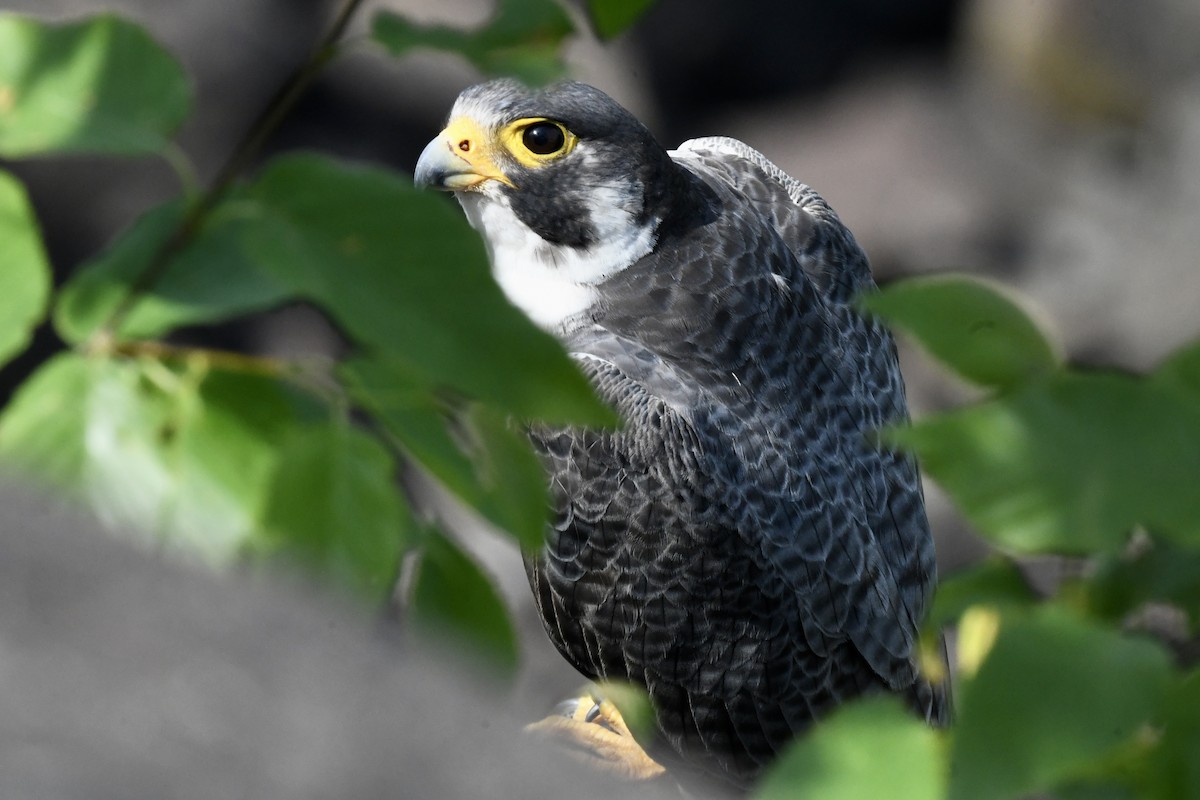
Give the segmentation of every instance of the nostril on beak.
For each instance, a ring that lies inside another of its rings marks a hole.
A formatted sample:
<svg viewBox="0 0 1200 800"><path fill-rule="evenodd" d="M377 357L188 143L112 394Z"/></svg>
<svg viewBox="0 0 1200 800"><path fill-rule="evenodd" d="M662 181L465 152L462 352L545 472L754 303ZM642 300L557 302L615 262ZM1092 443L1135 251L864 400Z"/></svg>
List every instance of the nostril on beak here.
<svg viewBox="0 0 1200 800"><path fill-rule="evenodd" d="M462 139L458 144L458 149L463 152L470 152L472 145L470 139Z"/></svg>

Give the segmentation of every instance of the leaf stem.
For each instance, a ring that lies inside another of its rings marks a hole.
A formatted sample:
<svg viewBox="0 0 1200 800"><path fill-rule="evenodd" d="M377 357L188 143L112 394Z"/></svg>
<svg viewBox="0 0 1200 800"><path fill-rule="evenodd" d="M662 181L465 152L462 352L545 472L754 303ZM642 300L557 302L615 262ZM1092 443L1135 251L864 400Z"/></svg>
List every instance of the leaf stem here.
<svg viewBox="0 0 1200 800"><path fill-rule="evenodd" d="M225 371L252 374L275 378L286 376L297 370L292 363L282 359L248 355L236 352L175 345L155 340L139 340L123 342L112 341L103 351L107 355L129 358L147 358L162 362L176 362L185 364L196 361L203 361L213 368Z"/></svg>
<svg viewBox="0 0 1200 800"><path fill-rule="evenodd" d="M168 268L172 259L194 239L214 209L226 195L236 180L253 162L263 147L327 63L337 54L339 41L364 0L344 0L342 5L328 29L311 51L307 59L290 74L247 130L206 190L192 202L182 220L155 252L144 269L130 285L129 290L97 334L103 339L115 338L121 325L142 295L151 290Z"/></svg>
<svg viewBox="0 0 1200 800"><path fill-rule="evenodd" d="M190 200L199 195L199 181L195 167L186 152L175 141L168 141L160 155L177 175L183 195Z"/></svg>
<svg viewBox="0 0 1200 800"><path fill-rule="evenodd" d="M333 376L333 362L319 357L292 360L278 357L249 355L233 351L177 345L155 340L118 341L97 339L91 348L92 353L129 359L147 359L161 364L174 363L190 369L202 364L204 373L213 370L257 376L286 381L322 399L341 412L348 413L351 405L345 391Z"/></svg>

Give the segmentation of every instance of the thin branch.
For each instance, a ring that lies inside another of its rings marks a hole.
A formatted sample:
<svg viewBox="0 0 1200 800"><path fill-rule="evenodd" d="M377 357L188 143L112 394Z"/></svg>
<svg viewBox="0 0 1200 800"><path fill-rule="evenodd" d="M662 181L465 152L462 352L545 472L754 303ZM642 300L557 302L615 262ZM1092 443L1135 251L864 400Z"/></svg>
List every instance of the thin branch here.
<svg viewBox="0 0 1200 800"><path fill-rule="evenodd" d="M334 364L332 360L314 356L296 360L278 357L248 355L233 351L179 345L153 340L119 341L98 337L90 341L90 351L112 357L131 359L149 359L157 363L187 366L202 364L205 371L210 370L256 376L285 381L327 402L331 407L346 410L352 405L346 395L346 391L334 376Z"/></svg>
<svg viewBox="0 0 1200 800"><path fill-rule="evenodd" d="M128 292L106 321L99 334L104 338L112 338L139 299L159 281L175 256L193 240L213 210L225 196L239 176L251 165L269 139L327 63L336 55L339 41L364 0L345 0L330 26L308 57L282 84L243 136L210 185L189 207L183 218L169 236L155 252L144 269L131 284Z"/></svg>
<svg viewBox="0 0 1200 800"><path fill-rule="evenodd" d="M124 342L111 342L104 352L109 355L126 358L149 358L157 361L184 364L200 360L217 370L275 378L282 378L297 371L298 367L291 362L282 359L242 354L237 352L175 345L153 340L140 340Z"/></svg>

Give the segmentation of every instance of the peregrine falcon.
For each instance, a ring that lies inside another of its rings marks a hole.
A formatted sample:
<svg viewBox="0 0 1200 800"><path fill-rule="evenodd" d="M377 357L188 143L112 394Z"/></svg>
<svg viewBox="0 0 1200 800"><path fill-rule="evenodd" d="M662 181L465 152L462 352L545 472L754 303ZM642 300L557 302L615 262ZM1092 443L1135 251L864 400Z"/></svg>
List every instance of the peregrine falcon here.
<svg viewBox="0 0 1200 800"><path fill-rule="evenodd" d="M847 228L820 196L738 140L702 137L667 152L632 114L596 88L571 81L536 90L500 79L467 89L458 97L445 128L419 156L416 184L454 192L487 249L494 277L513 304L561 340L598 392L624 419L620 430L534 427L529 434L549 473L556 509L542 550L526 555L529 580L548 635L568 661L592 680L626 679L646 688L655 711L659 738L649 752L673 770L709 773L745 786L796 736L842 701L875 691L901 694L931 723L945 717L945 697L918 675L915 643L935 582L935 560L916 466L908 456L876 447L870 433L908 417L893 341L880 324L859 314L853 300L874 287L866 257Z"/></svg>

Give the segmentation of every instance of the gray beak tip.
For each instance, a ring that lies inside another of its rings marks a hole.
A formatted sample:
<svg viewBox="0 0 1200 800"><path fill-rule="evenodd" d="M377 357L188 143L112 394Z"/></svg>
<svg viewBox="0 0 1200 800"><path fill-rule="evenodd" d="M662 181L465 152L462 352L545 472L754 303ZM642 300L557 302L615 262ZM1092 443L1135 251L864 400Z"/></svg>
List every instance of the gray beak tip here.
<svg viewBox="0 0 1200 800"><path fill-rule="evenodd" d="M414 187L421 189L428 188L441 189L445 188L445 181L447 174L444 164L446 159L443 153L444 145L438 137L425 146L419 158L414 173Z"/></svg>

